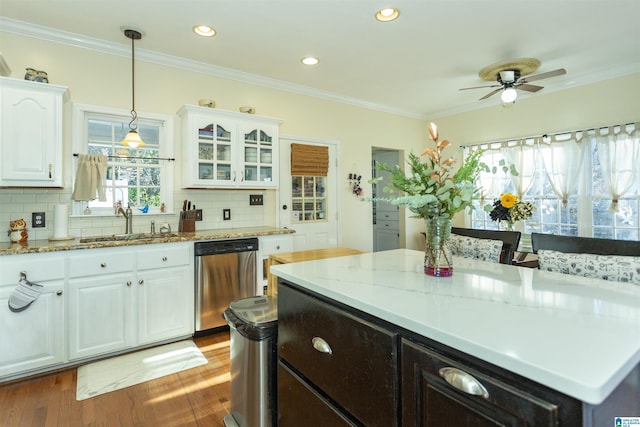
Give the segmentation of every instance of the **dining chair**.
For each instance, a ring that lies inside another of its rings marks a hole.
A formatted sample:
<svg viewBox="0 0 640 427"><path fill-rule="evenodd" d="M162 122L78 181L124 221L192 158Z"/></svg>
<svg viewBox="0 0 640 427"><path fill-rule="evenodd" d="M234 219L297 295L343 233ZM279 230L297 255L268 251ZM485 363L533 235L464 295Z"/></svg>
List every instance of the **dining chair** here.
<svg viewBox="0 0 640 427"><path fill-rule="evenodd" d="M511 264L520 241L521 236L521 232L517 231L502 231L452 227L451 232L453 234L481 239L499 240L503 242L502 247L502 252L500 258L500 263L505 264Z"/></svg>
<svg viewBox="0 0 640 427"><path fill-rule="evenodd" d="M532 232L531 236L532 252L537 253L540 249L545 249L568 253L583 253L603 255L640 256L640 241L635 241L582 237L540 233Z"/></svg>
<svg viewBox="0 0 640 427"><path fill-rule="evenodd" d="M545 234L541 233L531 233L532 251L538 255L538 263L541 270L602 279L611 281L624 282L640 285L640 241L631 241Z"/></svg>

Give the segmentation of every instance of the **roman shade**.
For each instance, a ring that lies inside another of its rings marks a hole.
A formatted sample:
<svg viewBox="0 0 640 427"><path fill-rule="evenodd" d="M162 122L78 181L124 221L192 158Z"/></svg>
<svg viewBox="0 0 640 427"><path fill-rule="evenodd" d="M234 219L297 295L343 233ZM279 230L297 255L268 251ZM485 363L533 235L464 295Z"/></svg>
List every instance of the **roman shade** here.
<svg viewBox="0 0 640 427"><path fill-rule="evenodd" d="M328 146L321 146L298 144L293 143L291 146L291 176L327 176L329 163Z"/></svg>

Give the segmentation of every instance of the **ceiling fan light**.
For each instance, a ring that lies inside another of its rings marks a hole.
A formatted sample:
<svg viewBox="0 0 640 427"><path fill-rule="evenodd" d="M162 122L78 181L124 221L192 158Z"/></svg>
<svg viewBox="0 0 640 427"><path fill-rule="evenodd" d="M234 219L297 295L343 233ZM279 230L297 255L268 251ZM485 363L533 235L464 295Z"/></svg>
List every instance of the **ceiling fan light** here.
<svg viewBox="0 0 640 427"><path fill-rule="evenodd" d="M505 71L500 71L499 75L501 80L506 83L515 81L515 72L512 70L503 70Z"/></svg>
<svg viewBox="0 0 640 427"><path fill-rule="evenodd" d="M506 87L501 94L501 100L505 103L514 103L517 97L517 90L512 87Z"/></svg>

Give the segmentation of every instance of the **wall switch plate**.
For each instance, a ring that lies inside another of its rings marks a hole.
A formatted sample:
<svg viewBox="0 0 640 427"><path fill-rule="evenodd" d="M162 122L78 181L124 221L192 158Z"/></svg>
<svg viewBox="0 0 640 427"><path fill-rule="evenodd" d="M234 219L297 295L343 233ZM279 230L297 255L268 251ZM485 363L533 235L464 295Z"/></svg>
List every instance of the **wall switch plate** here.
<svg viewBox="0 0 640 427"><path fill-rule="evenodd" d="M45 217L45 212L35 212L33 213L32 214L32 228L43 228L46 226Z"/></svg>
<svg viewBox="0 0 640 427"><path fill-rule="evenodd" d="M226 221L231 219L231 210L229 209L223 209L223 220Z"/></svg>
<svg viewBox="0 0 640 427"><path fill-rule="evenodd" d="M195 209L195 221L202 221L203 217L202 209Z"/></svg>
<svg viewBox="0 0 640 427"><path fill-rule="evenodd" d="M249 199L250 205L251 206L263 205L263 195L261 194L257 195L253 194L255 195L250 195Z"/></svg>

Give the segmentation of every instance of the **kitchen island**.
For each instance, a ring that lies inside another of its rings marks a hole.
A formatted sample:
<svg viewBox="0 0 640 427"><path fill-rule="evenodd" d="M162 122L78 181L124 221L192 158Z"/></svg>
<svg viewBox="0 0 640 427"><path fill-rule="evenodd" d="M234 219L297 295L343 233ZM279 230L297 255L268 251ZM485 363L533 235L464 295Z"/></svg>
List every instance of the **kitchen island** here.
<svg viewBox="0 0 640 427"><path fill-rule="evenodd" d="M396 250L275 266L271 269L287 292L279 295L279 379L290 385L289 377L296 377L309 390L332 405L332 411L347 421L344 425L359 425L372 409L360 410L358 402L341 402L341 393L325 378L331 378L330 371L318 376L305 364L314 351L299 359L297 354L306 351L294 341L298 338L305 342L315 337L297 337L299 331L332 336L331 325L357 330L359 326L339 322L331 323L335 313L325 318L319 327L308 326L321 317L320 306L341 312L348 321L360 321L376 330L374 335L359 334L349 342L357 350L363 337L379 336L383 345L367 349L388 348L388 361L379 365L376 371L395 370L382 380L391 390L395 425L412 425L416 416L428 421L423 425L436 425L444 420L427 419L432 399L452 396L454 392L442 389L446 371L420 366L426 359L469 368L489 392L487 396L455 397L458 405L492 419L495 413L487 415L488 407L498 405L499 419L507 425L579 425L588 426L613 425L613 417L640 417L640 286L604 281L455 257L453 278L434 278L422 274L423 252L400 249ZM535 403L531 408L518 407L510 410L501 395L507 389L519 397L508 401ZM518 414L526 411L545 423L531 424L516 420ZM375 358L371 353L359 356L355 350L348 357L365 365ZM316 366L340 355L334 348L320 357L326 360L308 360ZM279 408L287 407L291 394L281 388ZM472 380L459 377L451 380L458 385ZM305 310L313 313L313 319L305 319Z"/></svg>

